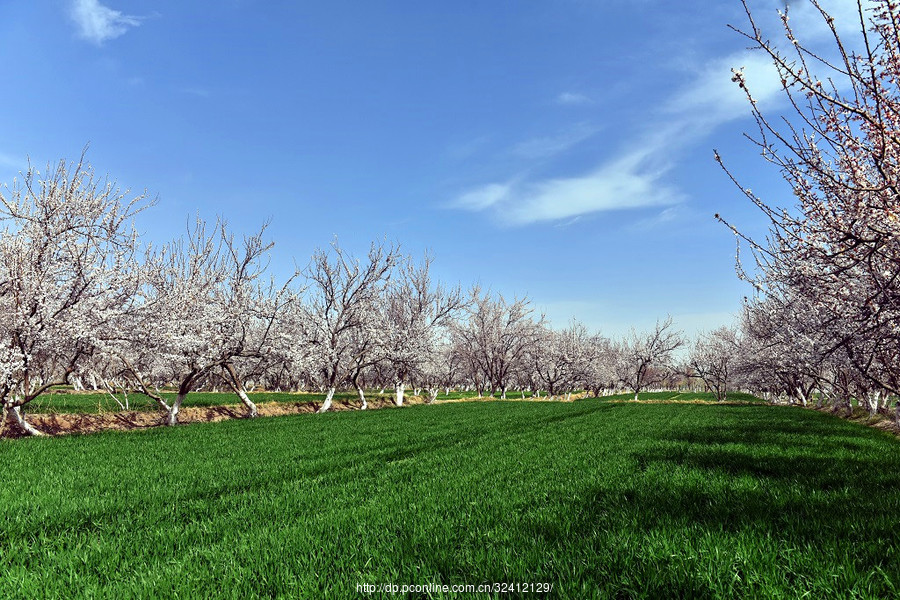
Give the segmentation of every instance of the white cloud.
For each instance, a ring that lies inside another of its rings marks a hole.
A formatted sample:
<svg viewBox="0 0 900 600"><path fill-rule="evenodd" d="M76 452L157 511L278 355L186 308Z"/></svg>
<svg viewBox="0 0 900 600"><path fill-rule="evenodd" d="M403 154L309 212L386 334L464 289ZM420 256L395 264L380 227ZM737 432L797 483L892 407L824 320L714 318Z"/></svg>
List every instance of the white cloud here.
<svg viewBox="0 0 900 600"><path fill-rule="evenodd" d="M767 103L779 96L782 87L775 68L766 55L745 51L707 62L697 71L692 81L672 97L664 106L664 111L678 122L690 125L697 135L705 134L711 129L732 120L748 116L751 110L746 95L733 80L732 68L742 70L748 87L757 102Z"/></svg>
<svg viewBox="0 0 900 600"><path fill-rule="evenodd" d="M583 94L570 92L563 92L557 96L556 103L562 105L567 105L572 106L593 104L593 102L589 97Z"/></svg>
<svg viewBox="0 0 900 600"><path fill-rule="evenodd" d="M509 196L511 184L498 184L494 183L481 186L463 194L457 198L453 205L458 208L477 211L484 210L496 205L501 202Z"/></svg>
<svg viewBox="0 0 900 600"><path fill-rule="evenodd" d="M452 207L474 211L492 211L504 222L511 225L525 225L530 223L571 219L590 213L658 206L668 206L682 201L683 194L660 181L670 165L661 163L656 153L640 149L605 163L595 170L582 176L548 179L530 182L515 181L506 183L491 183L469 190L454 200Z"/></svg>
<svg viewBox="0 0 900 600"><path fill-rule="evenodd" d="M582 124L570 130L557 135L530 139L515 146L512 150L513 154L526 159L535 159L548 158L562 153L582 142L593 137L599 129Z"/></svg>
<svg viewBox="0 0 900 600"><path fill-rule="evenodd" d="M101 4L96 0L75 0L71 6L70 15L78 27L78 36L97 45L121 36L131 28L140 25L141 19L138 17L126 15Z"/></svg>
<svg viewBox="0 0 900 600"><path fill-rule="evenodd" d="M663 227L670 226L675 222L682 218L685 211L683 205L671 206L664 209L651 217L637 221L631 228L635 231L641 231L643 232L650 231L658 227Z"/></svg>
<svg viewBox="0 0 900 600"><path fill-rule="evenodd" d="M512 193L508 192L500 209L505 220L514 225L522 225L537 222L558 220L598 212L674 204L682 199L679 193L661 182L661 177L669 167L653 167L644 152L634 152L602 165L598 169L583 176L551 179L522 185Z"/></svg>
<svg viewBox="0 0 900 600"><path fill-rule="evenodd" d="M519 225L568 219L593 213L656 206L669 207L652 219L639 222L637 226L650 227L678 215L673 206L684 200L684 195L665 181L665 175L674 165L678 149L695 142L723 124L749 116L751 111L746 95L733 80L732 68L740 69L755 101L763 108L783 98L781 81L770 59L764 52L747 50L702 62L668 98L661 98L656 113L648 116L646 127L627 137L633 142L621 148L618 154L580 176L537 180L520 179L512 183L490 183L465 193L457 199L453 206L474 211L488 211L506 224ZM523 160L536 160L560 153L593 135L594 131L584 129L525 142L514 148L513 153ZM827 46L830 32L821 17L808 2L789 9L791 27L812 47ZM829 0L824 6L834 17L841 37L859 30L857 10L841 0ZM769 2L764 30L776 37L782 27L775 11L781 3ZM577 104L591 101L587 97L567 91L556 98L559 104ZM526 165L519 173L527 173L530 167Z"/></svg>

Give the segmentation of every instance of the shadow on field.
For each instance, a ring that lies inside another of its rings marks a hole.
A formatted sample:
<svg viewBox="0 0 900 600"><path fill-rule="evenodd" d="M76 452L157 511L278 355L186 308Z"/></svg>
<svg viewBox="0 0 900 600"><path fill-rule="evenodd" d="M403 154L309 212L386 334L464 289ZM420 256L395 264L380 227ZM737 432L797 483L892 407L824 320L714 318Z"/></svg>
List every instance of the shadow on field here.
<svg viewBox="0 0 900 600"><path fill-rule="evenodd" d="M900 544L895 515L900 511L900 454L877 454L871 441L880 435L830 418L812 418L790 422L766 417L767 413L746 409L745 423L716 426L680 425L657 435L647 449L629 455L636 469L631 479L615 490L596 488L588 493L586 500L571 509L579 515L576 530L591 531L610 523L613 528L624 523L642 538L664 536L682 540L682 548L675 544L673 552L687 547L700 536L723 536L733 539L748 533L756 539L770 540L778 553L816 548L821 560L883 566L886 573L893 573L890 586L900 585L900 561L895 550ZM704 597L712 594L706 583L683 572L683 563L653 565L660 586L653 585L643 591L675 590L674 596ZM625 544L611 552L615 556L635 555L640 566L640 554ZM562 529L555 540L561 546L572 543L571 534ZM546 526L533 534L547 537ZM750 552L764 552L751 545ZM785 565L786 572L792 577L790 566ZM627 568L634 571L633 561Z"/></svg>
<svg viewBox="0 0 900 600"><path fill-rule="evenodd" d="M724 588L708 579L713 557L697 555L698 540L715 540L716 560L730 564L737 587L728 589L748 591L749 581L765 579L757 570L769 570L789 590L802 583L805 571L815 571L823 560L852 581L872 576L878 580L873 597L900 586L900 533L896 526L900 505L900 453L885 454L879 433L852 426L833 418L810 415L795 422L756 407L733 407L743 413L740 422L718 426L677 423L665 431L648 433L646 447L628 454L631 470L579 493L558 494L546 503L567 506L549 518L538 511L521 515L521 537L554 553L606 557L584 568L610 597L720 597ZM877 577L870 569L880 565Z"/></svg>

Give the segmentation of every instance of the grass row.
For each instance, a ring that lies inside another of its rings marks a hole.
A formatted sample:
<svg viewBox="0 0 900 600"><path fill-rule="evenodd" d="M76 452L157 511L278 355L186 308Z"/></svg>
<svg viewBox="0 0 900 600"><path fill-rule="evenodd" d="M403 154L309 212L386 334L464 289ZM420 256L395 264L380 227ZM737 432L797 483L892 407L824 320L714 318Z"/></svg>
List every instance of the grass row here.
<svg viewBox="0 0 900 600"><path fill-rule="evenodd" d="M0 442L5 477L0 493L0 596L35 597L357 597L357 583L424 583L553 582L553 598L664 597L880 598L900 594L900 444L890 436L813 411L761 405L639 404L588 400L571 403L485 402L203 424L138 432Z"/></svg>

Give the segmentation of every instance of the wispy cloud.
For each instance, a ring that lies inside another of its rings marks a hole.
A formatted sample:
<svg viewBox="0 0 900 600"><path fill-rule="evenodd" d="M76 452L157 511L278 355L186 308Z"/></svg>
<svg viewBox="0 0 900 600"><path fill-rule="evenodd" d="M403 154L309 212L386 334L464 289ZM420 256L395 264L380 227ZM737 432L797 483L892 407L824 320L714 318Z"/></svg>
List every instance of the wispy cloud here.
<svg viewBox="0 0 900 600"><path fill-rule="evenodd" d="M208 98L211 96L211 92L208 89L200 87L193 86L189 87L181 88L181 92L185 94L202 98Z"/></svg>
<svg viewBox="0 0 900 600"><path fill-rule="evenodd" d="M746 79L758 101L765 103L778 96L781 86L771 64L759 55L746 51L710 61L698 68L681 89L662 101L656 115L650 117L649 127L630 136L632 141L616 154L588 172L574 177L535 180L519 177L512 183L490 183L465 191L452 205L460 209L488 212L505 224L514 226L556 221L594 213L652 207L671 207L684 201L687 195L666 182L666 175L675 165L675 150L695 141L724 123L750 114L745 95L732 80L731 67L743 68ZM523 159L537 159L555 152L561 152L595 133L587 130L576 135L571 134L534 140L519 145L515 152ZM659 218L674 217L677 213L664 211Z"/></svg>
<svg viewBox="0 0 900 600"><path fill-rule="evenodd" d="M641 232L651 231L657 228L664 227L670 227L674 223L680 220L684 220L685 209L683 205L668 206L656 214L652 216L635 222L630 228L631 230Z"/></svg>
<svg viewBox="0 0 900 600"><path fill-rule="evenodd" d="M551 179L521 185L515 191L515 196L502 207L507 221L514 225L522 225L535 222L552 221L598 212L674 204L682 199L682 195L662 182L662 176L671 166L667 164L655 164L657 157L647 156L643 151L636 151L622 156L583 176Z"/></svg>
<svg viewBox="0 0 900 600"><path fill-rule="evenodd" d="M27 161L9 154L0 153L0 168L7 169L23 169L27 166Z"/></svg>
<svg viewBox="0 0 900 600"><path fill-rule="evenodd" d="M627 209L674 204L682 200L682 194L660 180L670 166L641 150L624 155L583 176L564 178L555 178L529 182L492 183L471 189L457 198L453 207L475 211L493 210L506 224L523 225L536 222L561 220L595 212Z"/></svg>
<svg viewBox="0 0 900 600"><path fill-rule="evenodd" d="M106 41L120 37L131 28L141 25L141 17L127 15L103 5L97 0L74 0L70 9L70 15L78 28L78 34L81 38L97 45L101 45Z"/></svg>
<svg viewBox="0 0 900 600"><path fill-rule="evenodd" d="M461 209L484 212L509 225L560 221L594 213L658 206L666 208L654 217L639 222L639 226L651 227L675 218L680 214L674 206L684 201L687 196L665 180L667 173L675 167L679 149L696 142L724 124L751 115L746 93L732 81L732 68L741 70L756 102L764 107L782 99L782 84L774 66L764 53L746 50L700 63L674 92L659 100L655 112L648 115L643 129L634 131L617 153L586 173L574 177L531 179L524 174L534 171L534 161L563 152L595 133L588 129L523 142L512 150L525 163L516 176L503 183L488 183L461 193L451 205ZM806 43L814 47L827 45L831 32L813 6L807 2L789 9L791 24ZM840 0L825 0L825 8L834 16L839 35L852 37L860 28L854 4ZM775 8L784 8L783 0L769 0L765 8L769 9L759 21L775 40L782 29ZM576 104L590 102L589 98L573 92L565 92L556 98L558 104Z"/></svg>
<svg viewBox="0 0 900 600"><path fill-rule="evenodd" d="M468 210L479 211L490 208L500 203L509 198L512 190L512 184L504 184L492 183L471 190L459 196L453 204L454 207Z"/></svg>
<svg viewBox="0 0 900 600"><path fill-rule="evenodd" d="M556 135L530 139L515 145L512 150L513 155L528 159L535 159L548 158L560 154L589 139L595 135L599 129L585 124L580 124L567 131Z"/></svg>
<svg viewBox="0 0 900 600"><path fill-rule="evenodd" d="M782 87L771 61L764 54L745 51L710 61L697 70L690 83L675 94L663 104L663 112L674 119L675 123L695 129L695 135L706 134L710 130L729 121L750 115L750 108L746 95L732 80L732 68L742 70L748 86L757 102L766 103L781 94Z"/></svg>
<svg viewBox="0 0 900 600"><path fill-rule="evenodd" d="M556 98L556 103L562 105L574 106L583 105L588 105L593 103L592 99L584 94L571 92L562 92Z"/></svg>

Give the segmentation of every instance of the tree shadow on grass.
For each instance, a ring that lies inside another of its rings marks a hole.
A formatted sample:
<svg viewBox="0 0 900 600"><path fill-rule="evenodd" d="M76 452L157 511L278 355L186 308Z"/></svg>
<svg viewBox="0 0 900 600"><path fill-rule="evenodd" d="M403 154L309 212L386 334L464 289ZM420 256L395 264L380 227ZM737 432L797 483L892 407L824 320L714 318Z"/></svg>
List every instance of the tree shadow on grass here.
<svg viewBox="0 0 900 600"><path fill-rule="evenodd" d="M620 477L548 496L543 506L527 506L509 522L515 524L516 551L533 556L524 566L532 573L558 579L560 597L708 597L792 595L797 590L840 597L862 589L872 597L889 597L900 585L900 455L900 448L882 434L824 416L805 412L797 420L761 407L728 407L737 418L724 418L719 426L678 421L663 431L647 433L647 441L627 454L631 470ZM467 566L435 547L422 553L432 570L451 578L475 569L485 580L509 578L508 565ZM697 556L699 547L716 551Z"/></svg>
<svg viewBox="0 0 900 600"><path fill-rule="evenodd" d="M900 557L895 549L900 545L900 446L886 445L883 434L828 418L809 417L789 422L750 412L745 422L716 426L683 425L658 434L648 448L630 454L637 468L634 477L617 489L599 488L590 491L585 499L572 510L579 516L577 528L589 531L599 523L622 524L648 538L682 535L690 530L692 536L708 535L728 539L760 540L752 548L771 543L777 552L795 553L815 558L783 567L808 572L780 574L827 585L828 568L837 564L852 571L841 576L860 584L874 572L880 572L874 596L889 595L900 586ZM682 573L669 573L660 579L686 583ZM687 596L705 596L705 582ZM782 558L771 557L770 567L777 569ZM567 544L563 534L554 543Z"/></svg>

